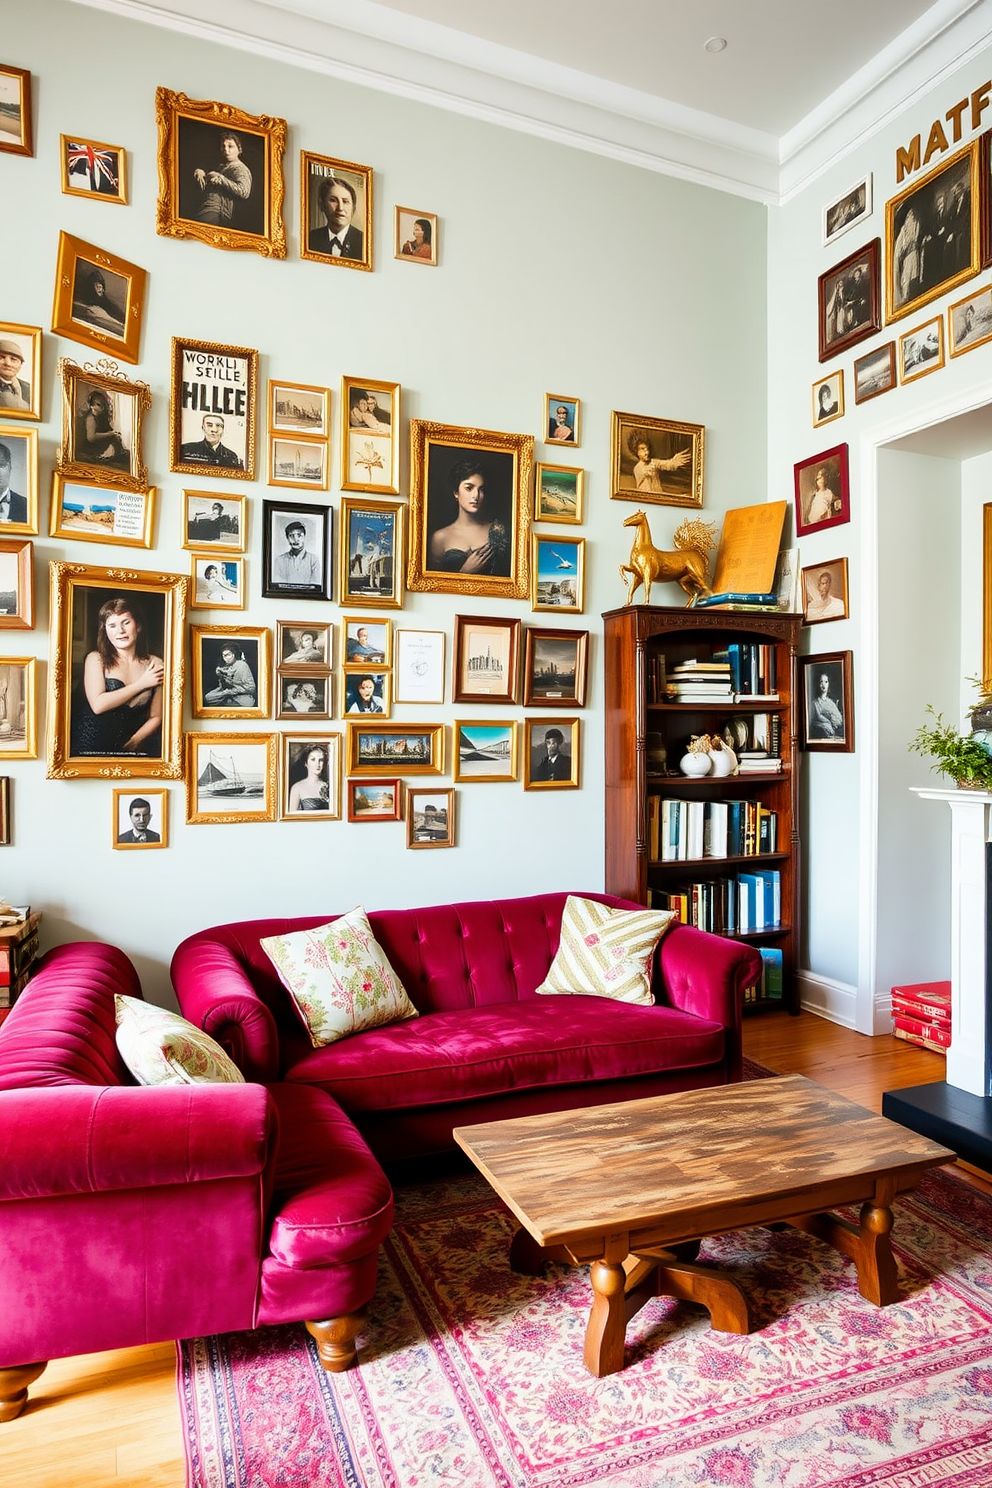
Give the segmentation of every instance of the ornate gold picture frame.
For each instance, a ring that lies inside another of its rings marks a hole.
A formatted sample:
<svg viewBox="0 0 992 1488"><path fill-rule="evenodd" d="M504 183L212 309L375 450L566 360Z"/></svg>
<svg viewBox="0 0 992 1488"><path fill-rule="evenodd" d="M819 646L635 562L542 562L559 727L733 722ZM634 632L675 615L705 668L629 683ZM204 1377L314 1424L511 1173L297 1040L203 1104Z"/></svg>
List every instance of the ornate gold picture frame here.
<svg viewBox="0 0 992 1488"><path fill-rule="evenodd" d="M135 264L62 231L59 236L58 255L52 318L53 332L130 363L139 362L139 346L147 279L146 271Z"/></svg>
<svg viewBox="0 0 992 1488"><path fill-rule="evenodd" d="M63 539L148 548L153 546L156 489L153 485L144 492L121 491L112 486L69 480L54 472L50 508L49 535Z"/></svg>
<svg viewBox="0 0 992 1488"><path fill-rule="evenodd" d="M58 365L62 394L62 440L57 453L57 472L64 477L94 483L110 479L121 491L148 492L148 473L141 454L141 421L151 404L151 393L147 383L130 381L120 373L115 362L108 360L82 366L64 357Z"/></svg>
<svg viewBox="0 0 992 1488"><path fill-rule="evenodd" d="M705 426L614 411L611 416L611 498L657 504L700 508L703 504L704 442Z"/></svg>
<svg viewBox="0 0 992 1488"><path fill-rule="evenodd" d="M270 631L267 627L210 625L190 625L190 643L192 678L190 709L193 718L266 720L271 715L270 692Z"/></svg>
<svg viewBox="0 0 992 1488"><path fill-rule="evenodd" d="M301 218L300 257L340 267L368 271L372 268L373 209L373 169L349 161L303 151L300 156L301 176Z"/></svg>
<svg viewBox="0 0 992 1488"><path fill-rule="evenodd" d="M170 407L170 470L212 478L254 480L258 389L258 352L254 349L203 342L174 337L172 343L172 393Z"/></svg>
<svg viewBox="0 0 992 1488"><path fill-rule="evenodd" d="M278 734L271 733L191 733L186 736L186 819L188 824L217 824L274 821L277 813L279 760Z"/></svg>
<svg viewBox="0 0 992 1488"><path fill-rule="evenodd" d="M884 265L886 324L914 312L976 274L981 264L981 235L980 142L978 137L886 202Z"/></svg>
<svg viewBox="0 0 992 1488"><path fill-rule="evenodd" d="M372 494L397 495L399 491L399 459L400 383L344 377L342 381L340 404L341 410L341 489L348 491L362 491Z"/></svg>

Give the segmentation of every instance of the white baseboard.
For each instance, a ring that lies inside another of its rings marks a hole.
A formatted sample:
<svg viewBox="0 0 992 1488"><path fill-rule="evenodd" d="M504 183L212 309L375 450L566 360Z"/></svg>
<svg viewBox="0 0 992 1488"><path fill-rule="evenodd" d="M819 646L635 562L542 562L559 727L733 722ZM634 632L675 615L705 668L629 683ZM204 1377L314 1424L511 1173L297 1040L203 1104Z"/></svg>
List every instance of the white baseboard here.
<svg viewBox="0 0 992 1488"><path fill-rule="evenodd" d="M857 1030L857 990L855 986L830 979L807 970L798 970L796 974L799 988L800 1004L803 1009L849 1029Z"/></svg>

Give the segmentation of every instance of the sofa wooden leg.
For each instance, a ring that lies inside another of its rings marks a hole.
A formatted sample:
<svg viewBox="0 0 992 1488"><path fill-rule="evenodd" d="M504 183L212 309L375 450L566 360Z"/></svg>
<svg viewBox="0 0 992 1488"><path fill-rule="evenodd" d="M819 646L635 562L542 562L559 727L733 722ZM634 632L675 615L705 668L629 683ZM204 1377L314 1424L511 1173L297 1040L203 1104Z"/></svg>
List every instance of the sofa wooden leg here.
<svg viewBox="0 0 992 1488"><path fill-rule="evenodd" d="M342 1372L350 1368L357 1362L356 1339L367 1321L367 1310L363 1310L322 1321L306 1321L305 1326L317 1344L320 1363L327 1372Z"/></svg>
<svg viewBox="0 0 992 1488"><path fill-rule="evenodd" d="M25 1365L0 1368L0 1423L15 1419L22 1411L27 1401L28 1388L42 1373L46 1367L47 1360Z"/></svg>

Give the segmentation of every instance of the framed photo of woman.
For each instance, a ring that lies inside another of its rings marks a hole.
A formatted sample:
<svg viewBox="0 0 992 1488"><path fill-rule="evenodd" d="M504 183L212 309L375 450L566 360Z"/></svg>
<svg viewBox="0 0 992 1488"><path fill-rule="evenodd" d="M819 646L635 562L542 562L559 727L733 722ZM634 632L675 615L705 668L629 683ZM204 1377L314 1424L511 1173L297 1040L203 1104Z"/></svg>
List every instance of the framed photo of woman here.
<svg viewBox="0 0 992 1488"><path fill-rule="evenodd" d="M300 250L302 258L346 268L368 271L372 269L373 199L373 169L352 162L301 151L301 206L302 212Z"/></svg>
<svg viewBox="0 0 992 1488"><path fill-rule="evenodd" d="M61 476L92 482L111 481L118 489L145 493L149 489L147 468L141 458L141 420L152 404L148 384L132 382L118 374L85 369L69 359L61 358L58 365L62 394L62 439L57 456L57 471Z"/></svg>
<svg viewBox="0 0 992 1488"><path fill-rule="evenodd" d="M53 562L51 572L53 654L50 671L48 778L182 778L183 629L190 580L185 576Z"/></svg>
<svg viewBox="0 0 992 1488"><path fill-rule="evenodd" d="M332 655L333 622L276 621L276 649L277 667L304 670L312 670L325 674L330 671Z"/></svg>
<svg viewBox="0 0 992 1488"><path fill-rule="evenodd" d="M800 747L806 751L854 752L853 654L851 650L802 658L802 683Z"/></svg>
<svg viewBox="0 0 992 1488"><path fill-rule="evenodd" d="M396 206L394 210L394 257L403 262L434 266L438 265L438 217L434 214L404 207Z"/></svg>
<svg viewBox="0 0 992 1488"><path fill-rule="evenodd" d="M534 441L532 436L474 429L462 429L415 419L410 421L411 441L410 547L407 584L413 590L524 599L529 592L529 542Z"/></svg>
<svg viewBox="0 0 992 1488"><path fill-rule="evenodd" d="M280 799L280 819L298 821L340 820L342 814L341 799L341 736L337 733L299 735L287 734L282 736L282 787Z"/></svg>
<svg viewBox="0 0 992 1488"><path fill-rule="evenodd" d="M399 492L399 429L401 384L344 377L341 383L341 489L396 496Z"/></svg>
<svg viewBox="0 0 992 1488"><path fill-rule="evenodd" d="M139 345L145 296L146 271L138 266L62 231L59 238L52 331L125 361L135 363L139 361Z"/></svg>
<svg viewBox="0 0 992 1488"><path fill-rule="evenodd" d="M798 536L848 522L850 517L848 448L846 443L799 462L794 465L796 530Z"/></svg>
<svg viewBox="0 0 992 1488"><path fill-rule="evenodd" d="M195 590L189 608L241 610L245 608L244 558L221 558L213 555L193 554L191 558L191 575Z"/></svg>
<svg viewBox="0 0 992 1488"><path fill-rule="evenodd" d="M270 717L269 679L270 671L269 643L270 633L267 627L211 626L194 626L189 629L192 661L192 687L191 710L193 717L261 719Z"/></svg>

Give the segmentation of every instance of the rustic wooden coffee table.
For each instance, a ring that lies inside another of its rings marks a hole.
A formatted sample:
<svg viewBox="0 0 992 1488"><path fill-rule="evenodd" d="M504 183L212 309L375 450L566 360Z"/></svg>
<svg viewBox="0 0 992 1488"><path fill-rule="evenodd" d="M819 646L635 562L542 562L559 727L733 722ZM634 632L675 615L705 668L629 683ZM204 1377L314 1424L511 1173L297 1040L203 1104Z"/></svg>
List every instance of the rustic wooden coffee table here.
<svg viewBox="0 0 992 1488"><path fill-rule="evenodd" d="M548 1259L590 1265L593 1300L585 1341L584 1362L593 1375L605 1376L623 1368L625 1324L652 1296L665 1295L700 1303L709 1311L713 1328L742 1334L752 1331L747 1298L728 1272L694 1263L701 1238L754 1225L790 1224L825 1240L856 1263L860 1294L880 1307L898 1299L896 1270L889 1239L894 1196L912 1189L925 1169L953 1161L955 1153L800 1076L787 1076L621 1103L458 1128L454 1137L522 1224L511 1245L510 1261L515 1270L534 1275ZM826 1211L861 1203L859 1226Z"/></svg>

